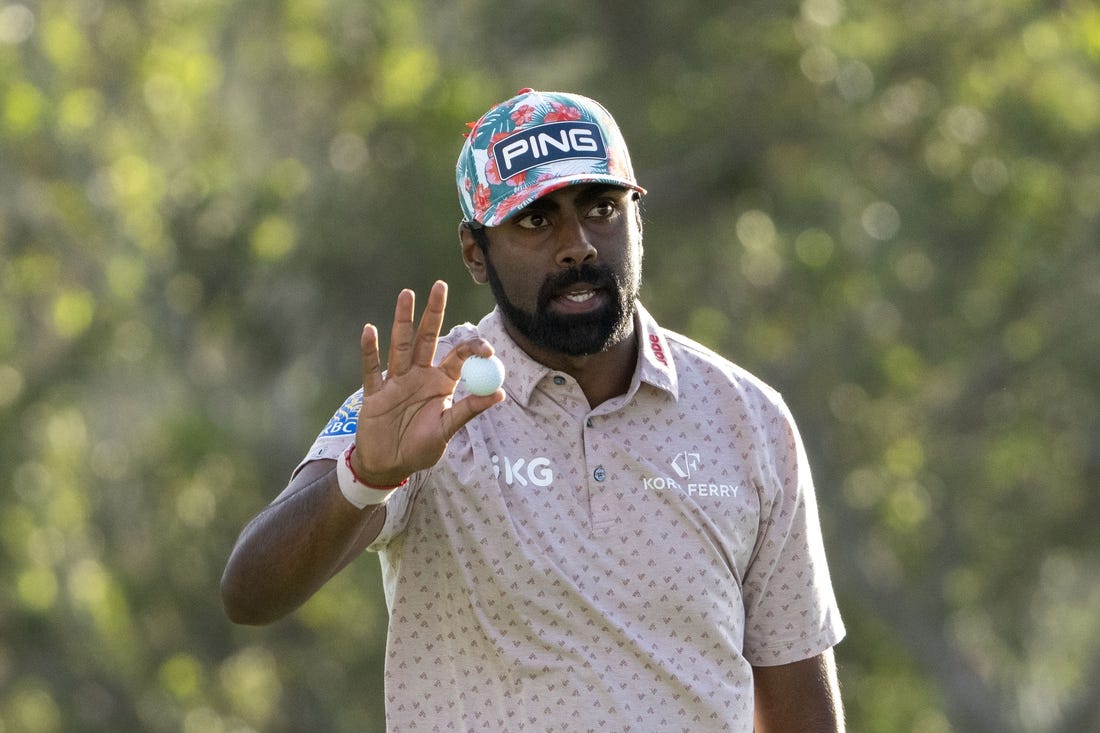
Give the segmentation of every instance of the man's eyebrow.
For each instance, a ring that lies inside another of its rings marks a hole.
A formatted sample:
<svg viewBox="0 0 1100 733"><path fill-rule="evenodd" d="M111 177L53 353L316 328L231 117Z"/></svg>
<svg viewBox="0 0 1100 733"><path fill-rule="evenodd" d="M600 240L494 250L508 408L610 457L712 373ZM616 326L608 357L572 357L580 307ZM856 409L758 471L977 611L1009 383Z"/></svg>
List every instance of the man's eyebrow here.
<svg viewBox="0 0 1100 733"><path fill-rule="evenodd" d="M603 196L610 192L629 192L630 189L618 185L606 183L593 183L582 190L577 197L577 201L581 203L587 203Z"/></svg>
<svg viewBox="0 0 1100 733"><path fill-rule="evenodd" d="M605 195L609 192L629 192L628 188L614 184L602 183L592 183L587 185L577 194L576 202L583 205L591 202ZM519 211L525 211L529 209L554 211L559 208L559 203L548 194L533 201Z"/></svg>
<svg viewBox="0 0 1100 733"><path fill-rule="evenodd" d="M559 204L548 195L546 195L532 201L515 213L518 214L531 210L540 211L551 211L559 209Z"/></svg>
<svg viewBox="0 0 1100 733"><path fill-rule="evenodd" d="M631 189L619 185L599 182L588 184L580 191L575 200L576 204L580 206L585 206L612 192L628 194ZM533 201L510 215L509 219L514 220L523 215L530 213L547 212L552 213L560 210L560 205L557 200L553 199L547 194Z"/></svg>

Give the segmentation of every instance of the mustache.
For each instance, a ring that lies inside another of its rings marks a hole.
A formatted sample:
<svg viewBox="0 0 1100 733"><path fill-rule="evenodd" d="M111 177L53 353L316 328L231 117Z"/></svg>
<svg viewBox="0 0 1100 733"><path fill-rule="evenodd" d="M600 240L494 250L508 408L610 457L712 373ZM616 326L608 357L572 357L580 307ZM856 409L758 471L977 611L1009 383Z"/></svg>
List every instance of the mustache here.
<svg viewBox="0 0 1100 733"><path fill-rule="evenodd" d="M583 264L577 267L566 270L545 280L540 289L538 297L538 305L540 309L547 307L552 299L560 295L571 286L581 283L598 288L614 289L619 287L619 282L614 272L610 267L602 265Z"/></svg>

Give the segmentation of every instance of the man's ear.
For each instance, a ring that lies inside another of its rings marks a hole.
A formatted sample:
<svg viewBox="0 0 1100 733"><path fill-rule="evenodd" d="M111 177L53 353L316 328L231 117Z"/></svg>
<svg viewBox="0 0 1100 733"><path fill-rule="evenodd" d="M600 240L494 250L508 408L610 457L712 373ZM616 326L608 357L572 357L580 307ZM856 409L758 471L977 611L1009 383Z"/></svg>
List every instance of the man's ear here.
<svg viewBox="0 0 1100 733"><path fill-rule="evenodd" d="M464 263L473 280L479 284L486 284L488 280L485 253L479 244L468 222L462 221L459 226L459 232L462 255Z"/></svg>
<svg viewBox="0 0 1100 733"><path fill-rule="evenodd" d="M634 212L636 227L639 235L643 235L643 220L641 199L641 195L635 191L632 195L632 200L634 204Z"/></svg>

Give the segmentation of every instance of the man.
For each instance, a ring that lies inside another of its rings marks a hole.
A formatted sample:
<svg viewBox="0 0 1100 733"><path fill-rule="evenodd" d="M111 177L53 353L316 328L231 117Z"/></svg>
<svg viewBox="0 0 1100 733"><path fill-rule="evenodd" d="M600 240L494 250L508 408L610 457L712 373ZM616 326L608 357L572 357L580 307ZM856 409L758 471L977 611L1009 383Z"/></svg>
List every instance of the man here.
<svg viewBox="0 0 1100 733"><path fill-rule="evenodd" d="M221 587L228 615L237 623L266 624L294 610L366 548L380 553L389 616L385 711L389 730L753 731L840 731L844 725L831 648L844 636L825 562L810 471L795 424L778 394L749 374L682 336L662 329L637 301L642 254L641 195L620 130L602 105L581 96L524 90L474 122L458 161L461 254L474 280L491 286L498 307L476 326L460 325L440 340L447 286L436 282L418 325L411 291L399 294L383 373L377 330L369 324L362 332L363 389L350 398L324 430L282 494L245 528L227 566ZM507 367L505 386L489 396L472 396L458 383L463 360L496 353Z"/></svg>

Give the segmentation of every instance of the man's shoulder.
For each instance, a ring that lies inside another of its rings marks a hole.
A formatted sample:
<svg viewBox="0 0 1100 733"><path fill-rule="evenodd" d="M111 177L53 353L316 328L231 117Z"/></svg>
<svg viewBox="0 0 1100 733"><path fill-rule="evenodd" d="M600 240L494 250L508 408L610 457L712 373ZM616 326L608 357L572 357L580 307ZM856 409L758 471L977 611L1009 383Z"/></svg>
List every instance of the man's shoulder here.
<svg viewBox="0 0 1100 733"><path fill-rule="evenodd" d="M687 357L699 359L719 365L736 369L740 368L723 355L685 335L667 328L661 327L661 331L673 348L683 352Z"/></svg>
<svg viewBox="0 0 1100 733"><path fill-rule="evenodd" d="M746 389L759 392L770 401L780 401L781 398L777 390L752 372L712 349L685 335L665 328L660 328L673 352L673 358L679 371L691 370L702 374L709 384L724 381L739 389Z"/></svg>

